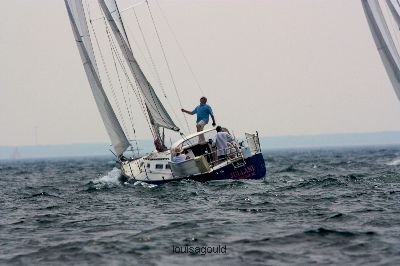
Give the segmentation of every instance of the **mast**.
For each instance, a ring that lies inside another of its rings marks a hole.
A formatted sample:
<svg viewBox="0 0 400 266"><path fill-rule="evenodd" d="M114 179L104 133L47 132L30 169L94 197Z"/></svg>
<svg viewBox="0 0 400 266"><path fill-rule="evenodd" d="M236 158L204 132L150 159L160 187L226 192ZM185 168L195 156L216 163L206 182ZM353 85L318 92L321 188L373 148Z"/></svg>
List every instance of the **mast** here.
<svg viewBox="0 0 400 266"><path fill-rule="evenodd" d="M379 3L377 0L362 0L362 3L367 20L376 45L384 65L393 87L400 101L400 56L384 17ZM399 2L395 0L387 0L387 4L388 4L397 23L399 23L400 19L398 11L400 10L399 6ZM400 24L398 25L400 28Z"/></svg>
<svg viewBox="0 0 400 266"><path fill-rule="evenodd" d="M82 2L81 0L64 0L66 5L67 10L71 25L78 48L83 64L96 104L101 115L102 119L112 143L114 149L118 157L122 155L125 150L130 146L130 144L116 116L108 99L101 83L95 63L93 51Z"/></svg>
<svg viewBox="0 0 400 266"><path fill-rule="evenodd" d="M161 137L159 132L159 128L165 128L176 131L180 130L175 124L168 113L158 97L150 83L144 74L133 54L118 8L115 0L98 0L101 7L110 25L114 35L117 41L127 63L132 74L135 78L144 100L151 125L156 133L161 142Z"/></svg>

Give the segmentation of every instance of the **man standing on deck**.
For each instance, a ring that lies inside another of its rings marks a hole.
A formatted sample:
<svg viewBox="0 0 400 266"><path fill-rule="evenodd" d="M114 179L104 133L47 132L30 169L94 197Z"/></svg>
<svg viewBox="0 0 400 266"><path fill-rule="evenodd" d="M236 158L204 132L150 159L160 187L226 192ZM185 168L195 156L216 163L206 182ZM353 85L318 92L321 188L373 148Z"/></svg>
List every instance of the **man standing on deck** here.
<svg viewBox="0 0 400 266"><path fill-rule="evenodd" d="M200 105L199 105L191 112L184 109L181 109L182 112L192 115L197 114L197 118L196 123L197 132L199 132L203 130L205 125L208 124L210 115L213 121L212 126L216 126L215 118L213 114L212 108L207 103L207 98L203 96L203 97L200 98Z"/></svg>

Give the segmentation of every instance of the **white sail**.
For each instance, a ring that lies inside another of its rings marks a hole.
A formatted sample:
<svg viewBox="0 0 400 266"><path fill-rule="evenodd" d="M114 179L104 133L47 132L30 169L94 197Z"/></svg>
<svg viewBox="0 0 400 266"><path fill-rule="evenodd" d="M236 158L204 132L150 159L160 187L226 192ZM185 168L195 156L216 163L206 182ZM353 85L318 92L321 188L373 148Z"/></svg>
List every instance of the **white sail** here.
<svg viewBox="0 0 400 266"><path fill-rule="evenodd" d="M399 53L394 42L387 24L382 12L379 2L376 0L362 0L363 7L373 36L380 55L382 59L384 65L392 84L395 91L400 101L400 58ZM387 1L393 12L397 12L396 7L398 8L398 1Z"/></svg>
<svg viewBox="0 0 400 266"><path fill-rule="evenodd" d="M115 0L99 0L102 9L110 25L126 61L127 61L130 70L137 81L139 87L142 94L149 113L153 121L155 127L162 127L176 131L180 130L175 124L159 99L150 83L145 76L133 54L121 18L117 5Z"/></svg>
<svg viewBox="0 0 400 266"><path fill-rule="evenodd" d="M400 26L400 4L398 0L388 0L386 1L389 7L396 22L399 28Z"/></svg>
<svg viewBox="0 0 400 266"><path fill-rule="evenodd" d="M118 156L122 154L130 145L115 114L103 88L99 78L92 47L83 7L81 0L65 0L65 2L73 31L87 77L98 108L112 143L114 149Z"/></svg>

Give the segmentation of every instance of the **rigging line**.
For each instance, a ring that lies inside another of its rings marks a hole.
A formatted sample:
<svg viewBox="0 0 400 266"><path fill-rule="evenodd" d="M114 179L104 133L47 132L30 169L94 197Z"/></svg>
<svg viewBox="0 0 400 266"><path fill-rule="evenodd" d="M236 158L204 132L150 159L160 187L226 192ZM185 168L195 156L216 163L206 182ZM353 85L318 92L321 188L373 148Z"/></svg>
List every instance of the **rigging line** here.
<svg viewBox="0 0 400 266"><path fill-rule="evenodd" d="M133 76L135 83L136 86L134 86L131 80L123 62L123 61L118 53L117 55L118 61L122 69L125 76L125 78L127 82L132 89L133 92L136 97L140 107L145 117L146 121L153 136L154 138L155 134L153 133L153 129L150 121L147 115L147 111L146 106L143 99L141 98L141 94L139 90L140 85L137 80L136 74L134 73L133 72ZM118 50L117 49L115 43L114 44L114 49Z"/></svg>
<svg viewBox="0 0 400 266"><path fill-rule="evenodd" d="M118 80L121 90L127 113L130 120L133 132L135 134L136 132L134 124L133 115L132 116L131 111L128 107L128 104L127 104L125 92L123 88L120 75L118 69L117 64L115 58L116 60L114 53L116 54L117 52L110 44L111 48L112 56L116 74L118 79ZM110 39L111 36L110 36L108 28L106 28L107 30L107 35ZM111 43L111 41L109 38L109 42Z"/></svg>
<svg viewBox="0 0 400 266"><path fill-rule="evenodd" d="M134 95L132 95L133 88L132 90L130 90L130 86L129 81L125 79L125 82L124 87L127 92L128 96L127 99L128 97L129 106L130 110L133 110L133 106L134 106L132 99L136 96ZM136 131L135 129L134 134L135 140L138 152L138 156L139 154L139 149L137 139ZM139 109L142 108L140 103L136 106L139 106Z"/></svg>
<svg viewBox="0 0 400 266"><path fill-rule="evenodd" d="M143 2L140 2L136 4L131 6L119 11L121 13L125 12L132 8L135 8L143 4L144 2L145 4L145 1L141 1ZM95 21L102 20L106 17L104 16L98 16L100 17L92 18L92 21Z"/></svg>
<svg viewBox="0 0 400 266"><path fill-rule="evenodd" d="M124 88L127 90L128 94L129 107L132 111L133 109L133 107L134 105L132 101L132 98L134 98L134 95L131 94L131 91L129 86L130 86L128 81L126 79L125 81Z"/></svg>
<svg viewBox="0 0 400 266"><path fill-rule="evenodd" d="M144 114L149 127L152 134L154 138L154 135L153 130L150 122L146 114L147 112L145 107L143 101L140 96L141 94L137 91L136 91L134 86L129 77L129 75L123 63L123 61L119 55L118 53L117 55L118 61L124 73L126 79L129 83L142 109L142 111ZM112 38L109 30L108 29L108 34L109 34L112 41L113 47L117 50L116 46ZM136 84L136 88L140 88L139 87L136 77L134 75L134 79ZM108 27L108 25L105 19L106 27Z"/></svg>
<svg viewBox="0 0 400 266"><path fill-rule="evenodd" d="M157 35L158 40L163 54L164 59L166 63L171 79L172 83L180 105L181 109L183 109L181 98L179 95L178 90L176 85L175 80L172 73L171 68L167 59L166 53L160 37L159 32L156 25L148 0L146 0L147 7L155 30ZM190 130L187 118L185 117L187 116L183 116L189 133L190 131ZM175 111L173 111L176 117Z"/></svg>
<svg viewBox="0 0 400 266"><path fill-rule="evenodd" d="M143 52L138 44L137 40L135 39L135 35L132 30L128 25L124 25L126 29L128 29L129 32L131 32L131 36L133 40L133 43L136 44L139 54L142 54L145 63L150 70L153 71L153 70L150 66ZM147 112L145 109L144 104L141 99L138 98L137 92L134 87L131 80L128 77L126 86L128 87L130 86L136 97L139 103L139 105L145 115L146 119L147 118L146 114ZM139 90L139 86L140 85L136 84L136 89ZM132 109L132 102L130 101L130 105ZM129 99L129 100L131 100L130 96ZM122 16L121 19L122 21Z"/></svg>
<svg viewBox="0 0 400 266"><path fill-rule="evenodd" d="M87 8L88 13L92 23L92 21L95 21L100 20L104 18L103 16L98 17L96 18L92 18L91 14L90 13L89 5L87 1L88 0L85 0L85 1Z"/></svg>
<svg viewBox="0 0 400 266"><path fill-rule="evenodd" d="M139 103L145 116L147 122L149 126L150 130L154 137L154 135L153 130L150 122L149 119L146 114L148 114L147 113L146 109L144 105L145 105L140 97L141 93L136 91L134 86L130 79L124 64L122 62L124 61L119 57L117 56L121 67L123 70L125 77L130 84L134 93L135 93ZM137 90L138 90L139 86L135 72L132 72L135 82ZM114 45L114 49L118 50L116 47L115 42ZM124 47L124 49L129 49L128 47ZM106 22L106 28L108 24ZM126 62L129 64L130 64L130 62ZM106 18L103 20L106 21ZM113 40L112 38L111 36L111 40Z"/></svg>
<svg viewBox="0 0 400 266"><path fill-rule="evenodd" d="M112 92L113 97L117 107L119 115L121 119L123 127L128 138L129 138L129 133L126 126L125 120L120 107L119 102L116 95L113 84L112 83L109 71L106 65L103 53L100 44L98 40L97 34L93 25L90 19L90 15L89 14L89 19L91 28L93 33L93 36L98 49L101 61L102 62L109 86ZM93 51L93 55L95 56L94 49ZM89 6L87 3L87 7L89 10ZM99 78L100 76L98 72Z"/></svg>
<svg viewBox="0 0 400 266"><path fill-rule="evenodd" d="M121 78L120 80L119 72L117 69L116 61L114 59L114 62L116 69L119 81L124 98L126 108L131 121L134 137L133 143L134 142L139 156L139 148L137 140L137 138L133 116L131 113L132 105L130 101L130 105L131 109L130 109L128 108L128 104L126 100L127 97L126 96L124 92L124 87L123 89ZM112 41L113 46L113 50L115 54L115 56L120 58L120 55L116 53L118 52L118 51L114 42ZM127 79L126 77L127 85L128 87L129 85L128 84L130 81L129 76ZM121 60L118 60L119 63L122 64ZM129 94L129 89L128 91L128 96ZM127 98L129 99L131 98L129 97Z"/></svg>
<svg viewBox="0 0 400 266"><path fill-rule="evenodd" d="M152 76L155 76L154 70L150 65L147 58L146 58L145 54L141 48L138 41L136 40L135 35L133 31L129 25L125 25L125 28L127 28L133 41L133 43L137 48L137 49L143 58L144 62L148 68L151 72Z"/></svg>
<svg viewBox="0 0 400 266"><path fill-rule="evenodd" d="M88 36L85 37L87 37L90 44L91 52L92 53L94 62L92 63L98 77L99 77L100 83L102 83L102 82L98 67L97 60L94 50L93 45L92 39L90 35L89 30L87 18L88 17L91 25L92 27L91 20L90 7L88 2L85 0L86 6L86 11L88 14L86 17L85 10L83 7L83 2L81 3L82 5L83 10L84 20L88 29ZM83 38L86 36L80 36Z"/></svg>
<svg viewBox="0 0 400 266"><path fill-rule="evenodd" d="M153 77L156 75L154 70L155 69L151 67L146 57L144 52L142 50L139 45L139 42L135 39L133 31L128 25L125 25L125 26L131 34L130 36L133 36L133 43L137 48L137 49L142 56L144 61L144 62L148 68L150 70ZM168 99L167 97L167 102L175 117L178 121L179 124L182 124L179 118ZM155 102L154 98L153 101L154 102ZM189 131L190 133L190 130Z"/></svg>
<svg viewBox="0 0 400 266"><path fill-rule="evenodd" d="M124 73L125 77L125 78L132 88L134 93L136 96L139 102L140 105L141 101L136 91L135 90L133 85L128 75L125 67L118 53L115 53L119 63ZM109 27L106 21L106 19L104 16L104 23L106 30L107 36L110 43L110 46L116 51L118 51L118 49L116 49L116 46L112 38L110 31L108 27ZM132 125L134 132L134 136L135 140L137 138L136 133L134 126L134 124L132 124ZM143 110L143 107L142 108ZM136 143L137 145L137 142ZM138 147L137 148L138 150Z"/></svg>
<svg viewBox="0 0 400 266"><path fill-rule="evenodd" d="M118 50L117 50L114 42L111 36L110 31L107 25L106 20L104 20L104 24L105 22L107 36L109 41L113 60L115 69L119 83L123 97L123 98L125 105L131 124L133 132L136 139L136 132L133 117L131 110L128 108L128 104L127 104L125 92L122 85L121 79L115 59L119 56L118 54Z"/></svg>
<svg viewBox="0 0 400 266"><path fill-rule="evenodd" d="M156 95L153 94L155 93L152 89L150 83L146 80L144 80L148 83L144 85L146 85L148 86L150 94L150 97L152 97L153 104L156 105L155 108L151 108L154 110L158 113L162 121L163 120L167 125L169 124L168 122L163 116L157 106L157 99L155 99ZM128 43L127 45L121 48L122 49L126 50L126 54L127 53L131 52L128 37L126 34L123 23L122 24L122 19L119 15L123 29L123 31L121 34L123 33L125 36L126 40ZM138 86L139 87L143 90L143 89L139 83L136 81L138 80L135 72L133 71L132 75L133 73L136 82ZM129 62L126 62L130 65L133 63L128 60L127 61ZM132 59L136 61L134 58ZM149 101L149 99L145 98Z"/></svg>
<svg viewBox="0 0 400 266"><path fill-rule="evenodd" d="M147 113L146 105L144 101L140 92L139 91L140 85L137 80L135 72L134 74L134 80L136 87L135 87L129 77L129 75L124 65L123 67L123 71L127 80L129 83L132 90L136 96L138 102L140 106L145 117L146 121L153 136L154 138L155 134L153 131L153 128L150 120ZM119 63L120 61L121 67L123 65L122 60L123 59L119 58Z"/></svg>
<svg viewBox="0 0 400 266"><path fill-rule="evenodd" d="M130 90L130 86L128 81L126 80L125 88L127 92L128 96L129 107L131 111L132 109L133 111L133 107L132 98L134 98L134 95L131 94L132 90ZM136 130L134 132L134 139L130 141L136 142L135 143L135 144L137 152L137 156L139 156L139 147L137 139ZM140 104L138 104L139 108L141 108ZM133 150L132 151L133 153Z"/></svg>
<svg viewBox="0 0 400 266"><path fill-rule="evenodd" d="M93 22L104 19L104 16L100 16L102 17L93 18L91 19Z"/></svg>
<svg viewBox="0 0 400 266"><path fill-rule="evenodd" d="M147 115L146 116L147 112L145 105L142 98L141 99L141 94L139 91L139 85L135 77L134 78L135 83L136 87L135 87L129 77L128 71L126 69L120 56L117 55L118 61L119 62L125 76L126 81L129 83L131 88L135 95L145 117L147 123L149 127L151 134L152 132L153 137L155 137L155 133L153 131L153 127L152 129L151 123ZM116 49L116 46L114 42L114 49Z"/></svg>
<svg viewBox="0 0 400 266"><path fill-rule="evenodd" d="M159 0L155 0L156 3L172 35L188 67L194 79L197 86L201 92L204 97L205 94L196 75L195 74L188 59L185 54L182 47L179 42L176 36L176 35L172 29L171 25L169 24L168 20L161 7L158 1Z"/></svg>
<svg viewBox="0 0 400 266"><path fill-rule="evenodd" d="M130 59L128 55L127 61L132 71L131 71L139 88L144 92L146 92L141 86L147 86L147 91L144 95L146 100L146 106L151 107L153 112L158 112L158 119L165 123L165 125L158 123L155 125L161 125L159 126L168 128L173 129L175 128L171 126L173 123L167 112L165 112L164 108L161 104L161 102L158 106L159 100L147 79L144 76L144 84L141 84L140 80L138 79L137 75L142 74L140 67L137 74L131 64L137 65L135 58ZM130 48L129 43L121 45L121 50L125 51L125 53L129 55L131 52ZM123 28L123 33L119 32L117 35L126 34ZM164 116L160 112L159 108L164 112ZM119 18L122 24L122 28L124 26L122 22L120 15Z"/></svg>
<svg viewBox="0 0 400 266"><path fill-rule="evenodd" d="M156 67L152 56L147 42L142 28L138 17L136 12L133 8L132 10L135 16L139 29L145 45L147 53L149 54L150 59L152 66L154 69L158 83L159 83L160 87L162 90L164 97L166 97L166 94L163 86L158 72Z"/></svg>
<svg viewBox="0 0 400 266"><path fill-rule="evenodd" d="M124 12L132 8L135 8L143 4L144 3L146 2L144 1L137 3L126 8L122 10L120 10L120 13Z"/></svg>
<svg viewBox="0 0 400 266"><path fill-rule="evenodd" d="M114 88L113 82L112 82L110 73L107 66L105 62L104 56L101 51L101 49L97 38L96 36L96 41L99 51L103 66L104 70L106 74L107 80L113 96L114 101L116 105L120 119L121 119L124 130L125 133L128 138L130 138L130 136L126 122L122 112L121 108L116 92ZM95 36L97 35L94 32Z"/></svg>
<svg viewBox="0 0 400 266"><path fill-rule="evenodd" d="M91 14L89 6L89 2L88 4L87 0L84 0L84 1L86 5L86 10L88 14L89 19L91 19Z"/></svg>
<svg viewBox="0 0 400 266"><path fill-rule="evenodd" d="M103 65L104 71L106 74L108 85L110 88L115 102L118 110L119 115L120 119L121 117L122 125L127 136L129 139L129 132L128 132L124 117L122 113L121 107L119 103L118 98L115 92L114 86L112 83L111 76L105 61L103 52L102 52L95 28L94 28L92 23L90 23L90 25L92 29L93 35L96 41L97 48L99 51L100 58Z"/></svg>
<svg viewBox="0 0 400 266"><path fill-rule="evenodd" d="M131 114L131 110L128 106L126 99L126 97L120 76L117 66L115 58L114 53L116 53L115 49L113 49L113 59L115 68L118 78L118 79L123 96L126 108L131 124L133 132L133 136L134 136L133 140L134 144L135 142L136 150L139 151L138 143L137 142L137 138L134 121L133 119L133 115ZM132 144L131 145L133 148Z"/></svg>
<svg viewBox="0 0 400 266"><path fill-rule="evenodd" d="M180 120L170 102L169 102L158 72L153 59L143 31L138 17L136 12L133 8L132 10L135 16L137 23L139 29L146 48L147 54L148 52L153 67L149 67L150 70L154 73L163 93L163 95L167 101L167 102L175 117L178 120L179 124L182 124ZM160 117L166 124L170 124L161 113L159 109L157 104L158 100L154 98L156 96L154 91L151 87L151 85L147 80L147 86L152 89L150 91L153 102L158 113ZM148 66L149 66L145 56L144 57L145 61ZM134 42L138 43L136 40ZM142 54L144 55L143 51Z"/></svg>
<svg viewBox="0 0 400 266"><path fill-rule="evenodd" d="M151 54L141 26L140 23L139 19L135 10L136 9L132 9L132 10L134 14L142 37L145 44L146 49L148 54L149 54L151 62L155 71L158 82L163 92L164 97L167 98L163 85L162 85L160 77ZM156 109L156 110L160 116L160 117L166 124L170 124L169 123L164 117L160 111L158 107L157 102L155 99L156 95L153 89L151 90L149 90L154 104ZM148 80L146 80L148 88L151 88L151 85Z"/></svg>

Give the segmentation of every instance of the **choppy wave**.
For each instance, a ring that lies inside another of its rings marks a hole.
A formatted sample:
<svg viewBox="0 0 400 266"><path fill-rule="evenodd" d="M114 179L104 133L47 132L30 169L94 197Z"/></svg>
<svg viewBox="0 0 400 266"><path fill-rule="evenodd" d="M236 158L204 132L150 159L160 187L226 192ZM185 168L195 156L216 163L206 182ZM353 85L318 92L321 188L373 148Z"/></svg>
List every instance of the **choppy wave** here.
<svg viewBox="0 0 400 266"><path fill-rule="evenodd" d="M96 189L108 188L113 187L120 186L121 184L121 178L120 180L121 174L121 170L117 168L113 168L113 169L103 176L92 180L89 183L90 186L95 188Z"/></svg>
<svg viewBox="0 0 400 266"><path fill-rule="evenodd" d="M202 183L185 181L156 186L141 182L127 184L120 180L120 170L112 166L110 159L65 160L29 162L18 165L0 161L0 203L0 264L11 265L186 265L365 265L398 265L400 241L398 210L400 198L400 175L398 171L400 147L382 147L380 148L360 149L296 151L278 151L265 154L268 166L268 175L265 181L218 181ZM173 246L205 247L218 245L226 247L227 254L173 254Z"/></svg>

